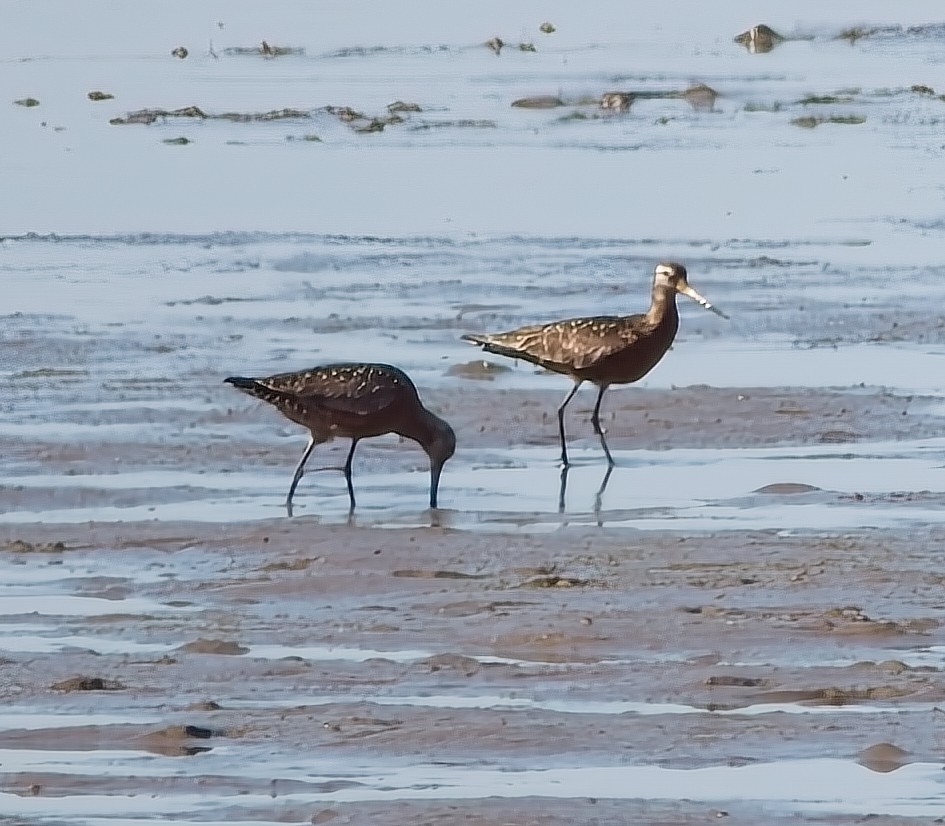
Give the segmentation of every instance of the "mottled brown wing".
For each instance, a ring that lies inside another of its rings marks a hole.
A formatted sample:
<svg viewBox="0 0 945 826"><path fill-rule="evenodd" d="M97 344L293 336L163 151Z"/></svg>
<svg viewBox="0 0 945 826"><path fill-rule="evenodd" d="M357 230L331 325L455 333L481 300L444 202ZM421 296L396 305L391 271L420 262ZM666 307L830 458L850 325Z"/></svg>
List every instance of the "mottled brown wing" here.
<svg viewBox="0 0 945 826"><path fill-rule="evenodd" d="M259 383L280 393L292 395L307 405L331 411L363 415L370 415L384 410L399 399L416 394L416 390L410 379L400 370L389 365L373 364L345 364L326 365L294 373L289 373L258 379Z"/></svg>
<svg viewBox="0 0 945 826"><path fill-rule="evenodd" d="M587 368L631 345L643 335L646 328L644 315L628 316L603 316L568 319L547 324L528 326L504 333L464 337L483 346L486 351L526 360L554 370L562 371Z"/></svg>

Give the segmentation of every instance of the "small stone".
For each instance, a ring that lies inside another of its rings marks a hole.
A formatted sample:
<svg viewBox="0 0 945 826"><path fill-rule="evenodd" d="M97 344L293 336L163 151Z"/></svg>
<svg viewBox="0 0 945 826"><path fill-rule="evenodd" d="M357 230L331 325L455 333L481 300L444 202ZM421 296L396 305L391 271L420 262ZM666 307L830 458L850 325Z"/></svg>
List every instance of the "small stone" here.
<svg viewBox="0 0 945 826"><path fill-rule="evenodd" d="M176 57L180 59L186 59L189 53L187 49L182 46L180 46L172 50L171 54Z"/></svg>
<svg viewBox="0 0 945 826"><path fill-rule="evenodd" d="M765 24L759 24L735 37L734 41L746 47L750 53L764 53L769 52L778 44L786 39Z"/></svg>
<svg viewBox="0 0 945 826"><path fill-rule="evenodd" d="M87 95L88 99L92 101L100 101L113 99L115 95L97 90L93 90L95 91L90 91Z"/></svg>
<svg viewBox="0 0 945 826"><path fill-rule="evenodd" d="M864 749L857 755L857 762L876 772L887 773L897 770L910 762L909 753L905 750L893 744L886 742L881 742Z"/></svg>
<svg viewBox="0 0 945 826"><path fill-rule="evenodd" d="M27 98L18 99L13 102L18 105L29 108L39 106L41 101L31 97L25 97Z"/></svg>
<svg viewBox="0 0 945 826"><path fill-rule="evenodd" d="M489 48L494 51L496 55L499 55L501 51L505 44L503 40L496 36L486 41L485 45Z"/></svg>
<svg viewBox="0 0 945 826"><path fill-rule="evenodd" d="M633 93L617 92L607 92L602 95L600 101L600 108L610 111L621 112L625 112L629 110L634 98Z"/></svg>
<svg viewBox="0 0 945 826"><path fill-rule="evenodd" d="M554 33L556 31L556 27L550 22L546 21L539 26L539 30L543 33L548 34Z"/></svg>

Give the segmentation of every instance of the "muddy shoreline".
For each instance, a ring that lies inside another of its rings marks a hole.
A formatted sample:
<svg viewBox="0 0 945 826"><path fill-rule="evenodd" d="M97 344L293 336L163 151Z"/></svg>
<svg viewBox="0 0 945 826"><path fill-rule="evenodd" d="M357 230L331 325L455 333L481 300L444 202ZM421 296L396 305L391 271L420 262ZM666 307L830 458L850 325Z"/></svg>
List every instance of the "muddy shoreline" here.
<svg viewBox="0 0 945 826"><path fill-rule="evenodd" d="M0 821L21 826L344 824L889 824L940 822L945 806L945 573L945 410L941 372L945 327L940 176L942 28L921 3L861 5L862 22L822 3L793 3L790 19L754 19L756 8L599 4L591 16L573 4L517 5L345 4L329 22L313 3L214 13L196 3L148 19L131 3L94 9L54 0L10 7L2 86L8 126L0 172L13 196L0 200L0 799ZM439 512L429 512L426 455L392 436L364 441L355 459L355 514L337 471L348 447L342 440L316 450L287 519L283 501L305 432L221 382L228 375L266 375L340 361L388 361L404 369L460 438L441 480ZM608 474L589 420L595 394L586 387L568 410L569 474L561 476L555 412L570 382L472 349L459 336L570 317L643 312L658 261L682 261L695 288L731 317L728 322L681 300L679 333L663 361L636 386L608 390L602 416L618 466ZM732 37L761 22L785 36L769 54L746 51ZM548 110L511 105L523 99L564 104ZM681 89L701 90L703 107L680 99ZM599 108L616 91L621 112Z"/></svg>
<svg viewBox="0 0 945 826"><path fill-rule="evenodd" d="M0 531L3 565L28 577L54 570L54 588L98 606L56 622L56 596L36 600L38 613L4 617L0 627L40 621L39 648L60 637L53 650L4 654L1 685L6 704L22 712L79 715L65 727L20 728L4 718L3 749L63 749L67 766L96 751L162 755L185 771L177 780L146 780L130 768L96 778L8 768L1 789L52 807L80 781L83 794L158 793L165 803L201 787L214 798L217 820L226 816L226 794L273 794L273 802L255 814L292 821L328 810L352 822L372 822L392 810L367 801L317 804L333 787L301 779L295 766L323 776L330 766L394 766L414 763L475 768L500 759L506 771L563 767L648 765L689 770L709 765L763 766L775 759L860 761L865 750L888 742L902 750L898 766L938 761L943 735L941 669L941 577L931 573L945 532L938 530L901 534L868 530L830 536L735 532L695 535L568 529L546 536L484 535L438 529L398 530L320 526L305 518L228 526L179 523L4 526ZM478 803L392 802L405 817L447 818L474 811L479 822L524 822L554 808L541 799ZM763 810L771 817L797 820L791 804L637 802L619 812L687 819L708 816L718 807L747 824ZM600 822L620 822L616 802L571 801L554 817L601 817ZM153 653L93 653L97 638L158 646ZM52 687L78 675L103 679L115 690L86 691ZM356 772L345 771L342 789L366 788ZM95 716L126 715L127 722L95 725ZM130 599L155 605L142 613L122 608ZM293 794L311 796L306 808L293 803Z"/></svg>

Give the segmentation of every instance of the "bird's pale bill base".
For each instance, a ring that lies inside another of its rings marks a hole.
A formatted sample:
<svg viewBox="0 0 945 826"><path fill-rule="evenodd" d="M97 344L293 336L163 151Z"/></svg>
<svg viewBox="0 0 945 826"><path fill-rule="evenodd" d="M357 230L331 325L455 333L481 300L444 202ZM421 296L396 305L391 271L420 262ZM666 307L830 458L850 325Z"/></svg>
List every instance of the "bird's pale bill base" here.
<svg viewBox="0 0 945 826"><path fill-rule="evenodd" d="M694 300L706 309L714 313L724 319L729 320L730 318L728 315L712 304L687 283L685 286L678 289L679 292Z"/></svg>

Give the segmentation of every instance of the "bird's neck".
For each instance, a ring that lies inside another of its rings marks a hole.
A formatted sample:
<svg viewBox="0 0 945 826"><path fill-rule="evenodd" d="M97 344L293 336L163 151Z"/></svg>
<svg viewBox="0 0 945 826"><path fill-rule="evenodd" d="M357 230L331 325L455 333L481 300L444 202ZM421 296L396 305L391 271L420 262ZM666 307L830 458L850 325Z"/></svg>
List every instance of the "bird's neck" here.
<svg viewBox="0 0 945 826"><path fill-rule="evenodd" d="M421 408L419 415L412 417L400 428L396 432L400 435L415 441L425 448L432 443L438 430L442 424L442 420L425 408Z"/></svg>
<svg viewBox="0 0 945 826"><path fill-rule="evenodd" d="M676 301L676 290L668 287L654 286L651 295L651 304L646 314L647 322L654 327L677 316Z"/></svg>

